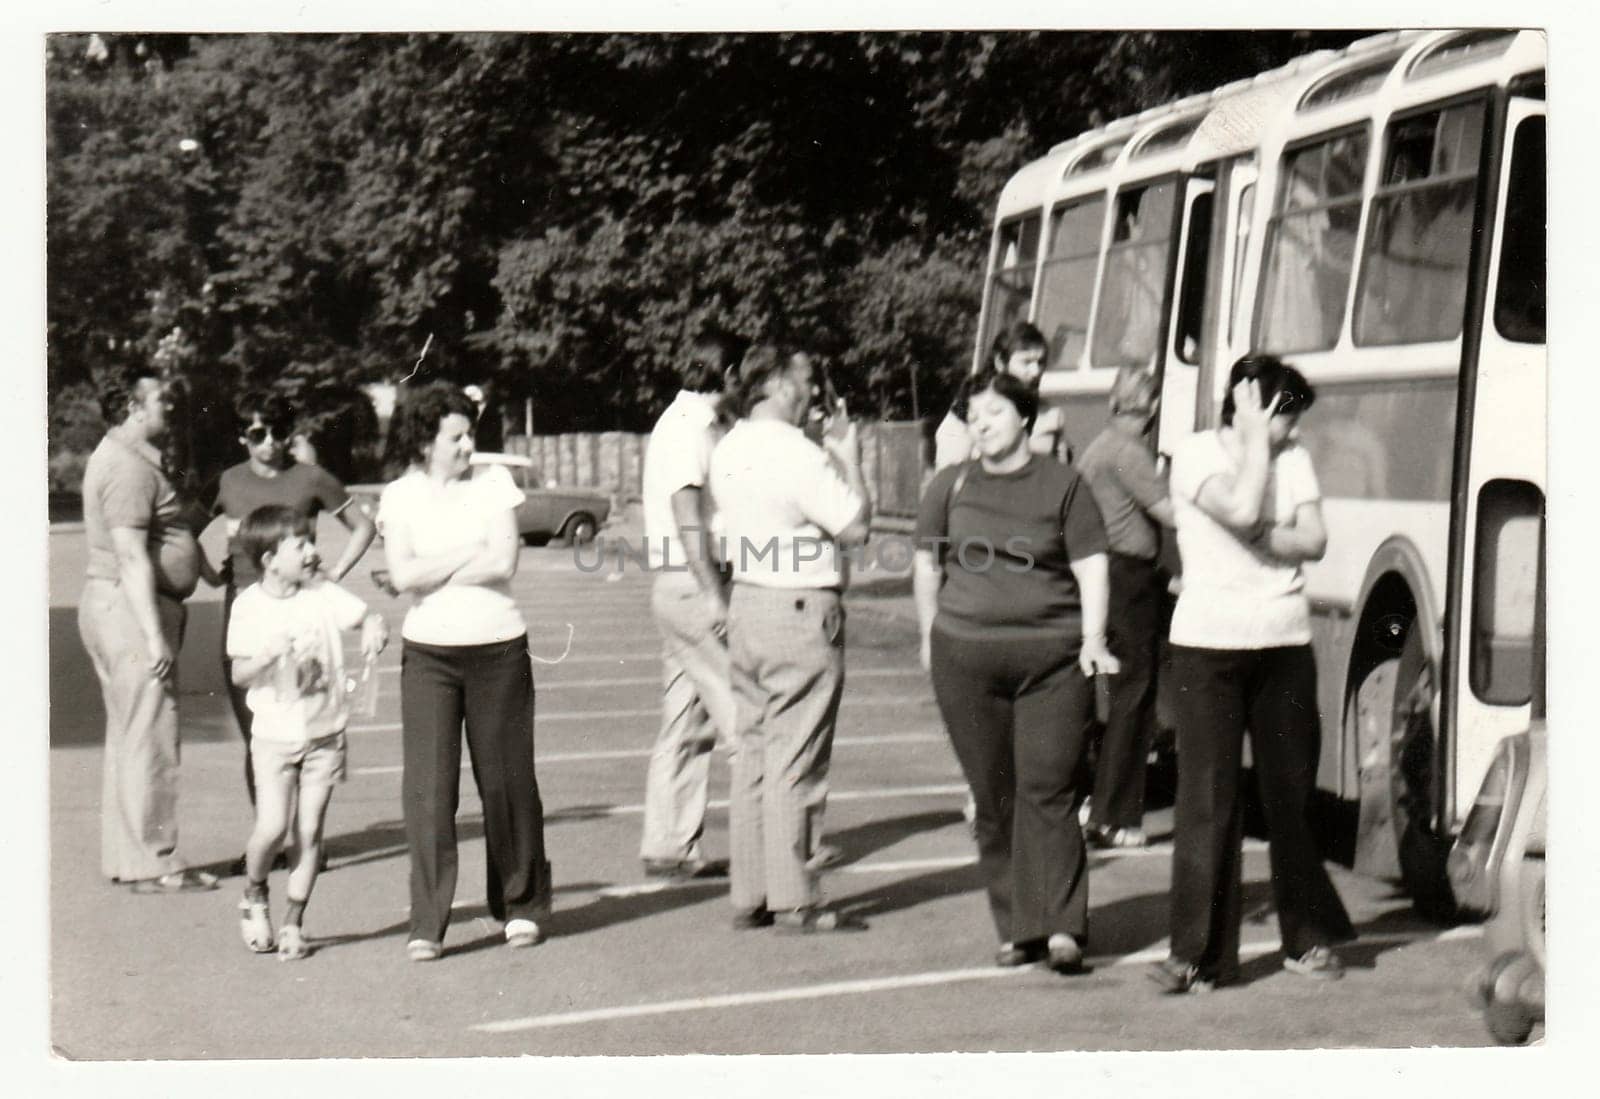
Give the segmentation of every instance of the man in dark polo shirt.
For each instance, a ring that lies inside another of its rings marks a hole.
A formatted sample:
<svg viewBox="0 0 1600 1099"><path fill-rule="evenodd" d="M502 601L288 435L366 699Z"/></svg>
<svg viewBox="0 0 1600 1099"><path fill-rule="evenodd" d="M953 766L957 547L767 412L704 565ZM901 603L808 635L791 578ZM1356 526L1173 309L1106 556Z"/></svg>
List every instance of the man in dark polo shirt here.
<svg viewBox="0 0 1600 1099"><path fill-rule="evenodd" d="M1154 719L1158 649L1166 597L1166 579L1157 562L1160 540L1158 526L1173 527L1173 508L1146 441L1159 404L1154 376L1139 368L1126 367L1119 371L1111 392L1111 423L1083 452L1078 469L1090 488L1103 518L1109 550L1110 600L1108 642L1122 669L1111 678L1110 705L1097 764L1087 834L1093 844L1111 847L1143 847L1148 841L1142 827L1146 761Z"/></svg>
<svg viewBox="0 0 1600 1099"><path fill-rule="evenodd" d="M135 893L172 893L216 889L214 876L187 868L177 854L178 719L175 665L185 620L184 602L198 581L199 553L175 488L164 471L157 444L166 434L169 407L165 384L154 369L134 366L102 389L101 412L111 427L88 461L82 486L88 555L87 580L79 608L79 630L100 682L107 716L102 799L102 871L113 882L130 883Z"/></svg>

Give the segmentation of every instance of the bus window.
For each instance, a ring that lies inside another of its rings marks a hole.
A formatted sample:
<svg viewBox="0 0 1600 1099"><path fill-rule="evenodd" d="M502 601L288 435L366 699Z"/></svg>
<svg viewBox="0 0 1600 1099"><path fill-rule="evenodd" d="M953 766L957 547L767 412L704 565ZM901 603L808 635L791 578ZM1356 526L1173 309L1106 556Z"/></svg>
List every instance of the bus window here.
<svg viewBox="0 0 1600 1099"><path fill-rule="evenodd" d="M1519 124L1514 137L1494 313L1496 329L1508 340L1531 343L1545 343L1546 219L1546 171L1545 120L1542 116L1526 118Z"/></svg>
<svg viewBox="0 0 1600 1099"><path fill-rule="evenodd" d="M1191 364L1198 363L1201 344L1213 210L1213 192L1204 192L1192 201L1187 232L1184 265L1180 283L1179 308L1177 313L1175 346L1182 361Z"/></svg>
<svg viewBox="0 0 1600 1099"><path fill-rule="evenodd" d="M1332 349L1342 326L1360 213L1362 184L1369 142L1366 130L1343 133L1285 153L1276 208L1268 227L1255 344L1262 350L1278 354Z"/></svg>
<svg viewBox="0 0 1600 1099"><path fill-rule="evenodd" d="M1117 195L1111 242L1108 248L1091 349L1091 365L1098 368L1128 365L1150 366L1156 356L1169 254L1171 250L1177 181L1170 180L1146 186L1127 189Z"/></svg>
<svg viewBox="0 0 1600 1099"><path fill-rule="evenodd" d="M1242 286L1256 187L1252 182L1240 190L1238 217L1235 235L1231 306L1228 322L1228 343L1233 344L1235 327L1242 307Z"/></svg>
<svg viewBox="0 0 1600 1099"><path fill-rule="evenodd" d="M1048 369L1072 369L1079 363L1086 341L1106 204L1105 195L1099 195L1059 208L1052 212L1049 245L1042 273L1036 323L1047 339L1049 347Z"/></svg>
<svg viewBox="0 0 1600 1099"><path fill-rule="evenodd" d="M1382 177L1373 202L1364 249L1354 329L1355 342L1361 346L1411 343L1455 339L1462 331L1476 184L1484 131L1485 106L1480 100L1401 119L1390 125Z"/></svg>
<svg viewBox="0 0 1600 1099"><path fill-rule="evenodd" d="M1539 490L1526 482L1499 479L1486 482L1479 494L1475 542L1469 680L1474 694L1483 702L1496 705L1522 705L1530 702L1536 594L1544 504Z"/></svg>
<svg viewBox="0 0 1600 1099"><path fill-rule="evenodd" d="M982 346L991 346L995 334L1008 328L1014 321L1026 319L1033 288L1035 262L1037 258L1040 232L1040 218L1037 214L1003 223L999 229L998 251L991 283L987 330Z"/></svg>

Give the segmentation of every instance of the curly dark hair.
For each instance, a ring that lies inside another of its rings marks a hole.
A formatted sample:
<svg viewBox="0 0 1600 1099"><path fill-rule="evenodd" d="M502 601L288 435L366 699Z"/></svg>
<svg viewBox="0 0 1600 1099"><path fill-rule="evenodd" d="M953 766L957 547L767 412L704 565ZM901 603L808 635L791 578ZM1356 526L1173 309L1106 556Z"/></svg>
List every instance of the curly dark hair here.
<svg viewBox="0 0 1600 1099"><path fill-rule="evenodd" d="M475 423L478 415L477 406L459 386L449 382L437 381L410 390L395 412L392 429L395 434L393 454L410 465L426 463L427 449L437 437L441 423L451 414L460 414Z"/></svg>
<svg viewBox="0 0 1600 1099"><path fill-rule="evenodd" d="M290 401L282 395L260 390L251 390L242 395L233 403L238 430L242 433L251 423L252 419L259 418L263 424L273 427L276 435L281 429L280 441L287 442L287 435L291 433L296 423L296 410Z"/></svg>
<svg viewBox="0 0 1600 1099"><path fill-rule="evenodd" d="M1270 405L1275 396L1282 395L1277 414L1300 414L1310 409L1315 401L1315 390L1300 371L1272 355L1258 354L1241 357L1231 368L1221 411L1221 422L1225 425L1232 425L1235 410L1234 389L1242 380L1253 379L1259 384L1260 398L1264 406Z"/></svg>

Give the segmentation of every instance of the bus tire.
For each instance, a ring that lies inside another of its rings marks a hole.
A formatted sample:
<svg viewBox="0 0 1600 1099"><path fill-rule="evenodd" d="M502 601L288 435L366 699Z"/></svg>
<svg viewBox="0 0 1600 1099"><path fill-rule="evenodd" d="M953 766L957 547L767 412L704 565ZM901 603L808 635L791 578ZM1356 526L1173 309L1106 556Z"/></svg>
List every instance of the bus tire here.
<svg viewBox="0 0 1600 1099"><path fill-rule="evenodd" d="M1347 719L1358 745L1360 796L1355 865L1359 872L1400 879L1419 914L1436 923L1454 923L1458 913L1446 869L1450 842L1433 828L1437 739L1431 714L1433 682L1418 628L1409 628L1399 655L1379 661L1362 679L1347 705Z"/></svg>

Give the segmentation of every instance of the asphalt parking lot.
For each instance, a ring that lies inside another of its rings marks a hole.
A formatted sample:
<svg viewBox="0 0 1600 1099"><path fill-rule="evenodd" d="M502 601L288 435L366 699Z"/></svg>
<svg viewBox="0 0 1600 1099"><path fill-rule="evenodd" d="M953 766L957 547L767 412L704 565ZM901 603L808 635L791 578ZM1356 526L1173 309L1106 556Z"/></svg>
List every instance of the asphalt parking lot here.
<svg viewBox="0 0 1600 1099"><path fill-rule="evenodd" d="M1462 984L1479 959L1476 928L1445 930L1420 922L1388 884L1334 871L1363 939L1345 953L1351 971L1341 983L1310 982L1280 970L1261 843L1247 846L1244 983L1205 997L1161 998L1143 976L1143 965L1164 956L1171 810L1155 810L1147 823L1160 842L1146 851L1097 855L1091 868L1091 973L1067 979L1041 969L999 970L969 836L960 815L963 786L917 658L904 585L871 583L849 599L847 687L835 749L826 832L846 858L826 879L827 895L873 922L868 934L790 938L730 928L724 882L666 885L644 879L636 856L646 756L656 724L659 665L647 600L649 580L633 567L583 573L563 548L525 549L516 585L536 657L560 662L537 665L536 753L557 895L545 945L511 952L485 909L479 805L464 775L461 811L462 865L454 919L440 963L406 962L406 857L400 829L397 646L386 653L380 713L351 727L350 779L335 795L328 823L329 863L306 918L316 954L294 965L246 952L236 929L237 878L213 894L137 897L98 878L99 704L91 673L75 664L74 594L81 583L81 535L63 530L51 537L50 1036L56 1056L68 1060L694 1054L1449 1047L1487 1045L1487 1034L1466 1002ZM238 744L214 670L216 598L205 592L194 602L184 660L181 849L197 864L222 868L238 853L250 826ZM716 764L707 853L726 853L726 761ZM399 625L403 607L376 592L366 576L377 549L349 586Z"/></svg>

